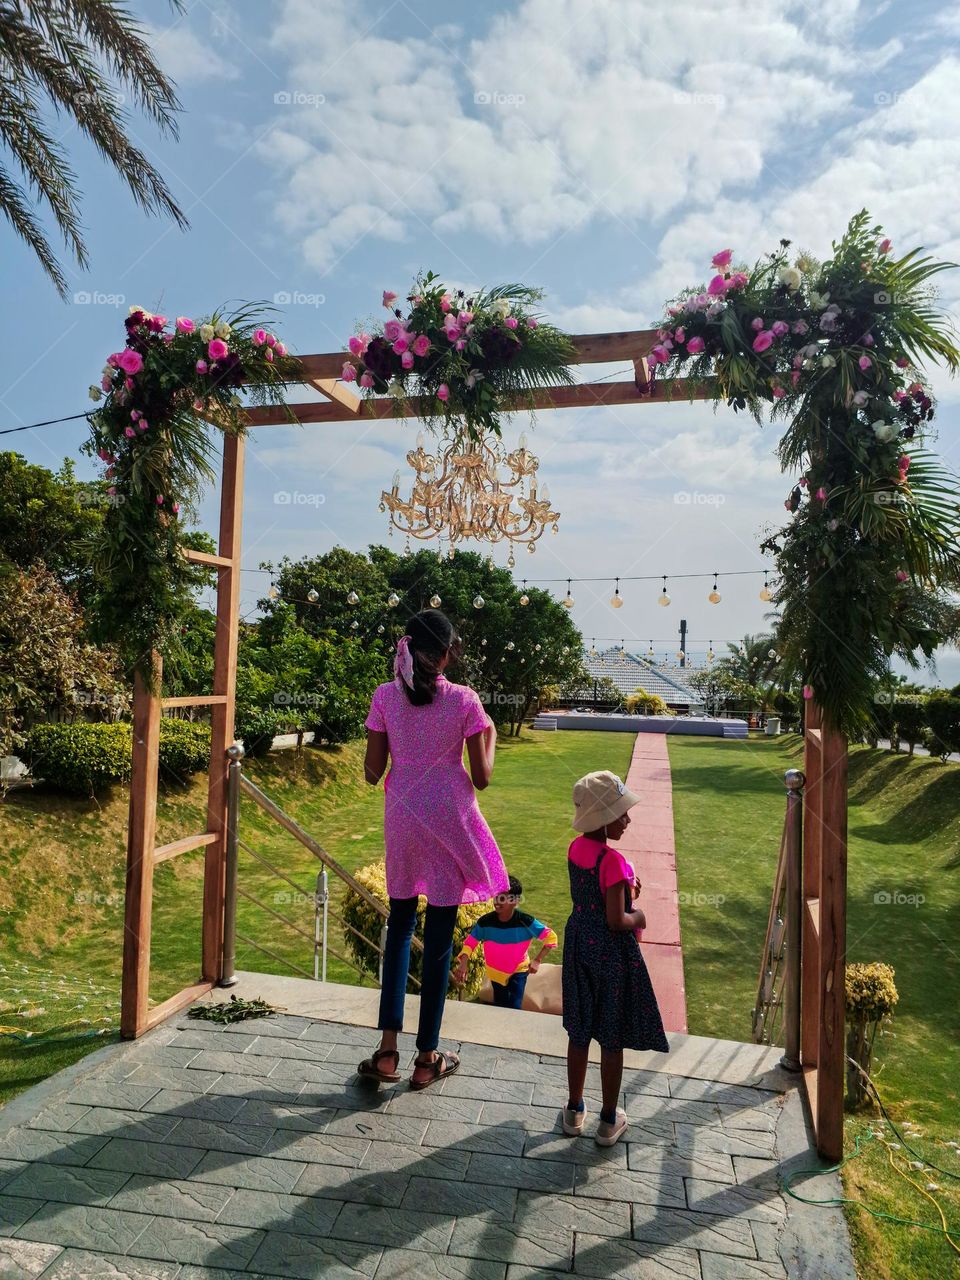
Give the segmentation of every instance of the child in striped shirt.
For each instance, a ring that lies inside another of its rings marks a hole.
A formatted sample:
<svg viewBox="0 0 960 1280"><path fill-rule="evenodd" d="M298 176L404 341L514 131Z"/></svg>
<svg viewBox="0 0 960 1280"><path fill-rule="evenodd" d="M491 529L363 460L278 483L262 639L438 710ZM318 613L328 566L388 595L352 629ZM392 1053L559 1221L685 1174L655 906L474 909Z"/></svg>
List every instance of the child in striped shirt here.
<svg viewBox="0 0 960 1280"><path fill-rule="evenodd" d="M518 909L523 894L522 885L512 874L509 878L509 891L494 898L494 910L481 917L473 926L464 941L453 976L456 983L461 986L467 977L468 960L478 945L482 945L486 975L492 983L494 1005L520 1010L528 974L537 972L544 952L557 947L557 935L550 927ZM537 955L532 961L528 955L529 943L539 939L541 946Z"/></svg>

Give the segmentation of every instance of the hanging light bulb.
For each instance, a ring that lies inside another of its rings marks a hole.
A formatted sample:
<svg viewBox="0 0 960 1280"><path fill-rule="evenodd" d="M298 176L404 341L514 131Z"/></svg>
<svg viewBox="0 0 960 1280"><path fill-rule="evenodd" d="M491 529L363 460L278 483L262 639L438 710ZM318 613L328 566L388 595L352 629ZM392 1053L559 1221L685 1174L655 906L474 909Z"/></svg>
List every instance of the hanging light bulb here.
<svg viewBox="0 0 960 1280"><path fill-rule="evenodd" d="M706 655L706 659L708 663L712 663L715 658L715 654L712 647L712 641L710 641L708 650Z"/></svg>
<svg viewBox="0 0 960 1280"><path fill-rule="evenodd" d="M396 608L400 602L399 596L395 593L391 593L388 597L386 603L389 608Z"/></svg>
<svg viewBox="0 0 960 1280"><path fill-rule="evenodd" d="M747 651L745 645L741 643L738 652L740 656L745 658L747 655Z"/></svg>
<svg viewBox="0 0 960 1280"><path fill-rule="evenodd" d="M526 580L524 579L522 583L524 590L519 599L519 604L526 607L529 603L529 596L527 595L525 590L526 586Z"/></svg>
<svg viewBox="0 0 960 1280"><path fill-rule="evenodd" d="M561 651L563 655L565 655L569 654L569 646L564 645L566 646L563 646Z"/></svg>
<svg viewBox="0 0 960 1280"><path fill-rule="evenodd" d="M658 604L662 607L666 607L670 605L671 601L670 597L667 592L667 579L665 574L663 577L663 585L661 593L658 599Z"/></svg>
<svg viewBox="0 0 960 1280"><path fill-rule="evenodd" d="M680 661L685 657L683 650L678 650L675 654L676 660Z"/></svg>
<svg viewBox="0 0 960 1280"><path fill-rule="evenodd" d="M772 594L769 589L768 576L765 572L764 577L764 584L759 594L759 598L762 602L767 603L772 599Z"/></svg>
<svg viewBox="0 0 960 1280"><path fill-rule="evenodd" d="M647 652L647 656L649 659L653 659L655 655L654 650L651 638Z"/></svg>
<svg viewBox="0 0 960 1280"><path fill-rule="evenodd" d="M481 646L486 646L488 642L486 637L485 639L485 637L481 639Z"/></svg>
<svg viewBox="0 0 960 1280"><path fill-rule="evenodd" d="M478 610L483 609L485 602L484 598L479 594L473 598L473 607Z"/></svg>
<svg viewBox="0 0 960 1280"><path fill-rule="evenodd" d="M508 640L505 646L506 650L513 651L515 648L515 644L512 640Z"/></svg>
<svg viewBox="0 0 960 1280"><path fill-rule="evenodd" d="M571 580L568 578L568 588L566 596L562 603L565 608L569 610L573 608L575 603L571 593Z"/></svg>
<svg viewBox="0 0 960 1280"><path fill-rule="evenodd" d="M311 603L315 603L319 598L319 594L315 589L311 588L307 594L307 600Z"/></svg>
<svg viewBox="0 0 960 1280"><path fill-rule="evenodd" d="M776 661L778 657L777 651L772 648L768 652L768 657L772 660Z"/></svg>
<svg viewBox="0 0 960 1280"><path fill-rule="evenodd" d="M610 600L610 606L615 609L620 609L624 603L619 591L619 578L615 578L615 591Z"/></svg>
<svg viewBox="0 0 960 1280"><path fill-rule="evenodd" d="M715 572L713 587L708 596L708 599L711 604L718 604L721 600L721 596L718 590L717 576L718 576Z"/></svg>
<svg viewBox="0 0 960 1280"><path fill-rule="evenodd" d="M591 647L589 651L589 656L593 657L597 657L599 656L598 652L596 648L595 637L591 642Z"/></svg>
<svg viewBox="0 0 960 1280"><path fill-rule="evenodd" d="M268 590L268 598L275 601L279 596L279 589L273 584L271 584Z"/></svg>
<svg viewBox="0 0 960 1280"><path fill-rule="evenodd" d="M536 643L538 644L535 644L534 648L536 652L540 652L542 647L540 643Z"/></svg>
<svg viewBox="0 0 960 1280"><path fill-rule="evenodd" d="M382 623L377 626L377 634L383 634L385 630L385 626Z"/></svg>
<svg viewBox="0 0 960 1280"><path fill-rule="evenodd" d="M442 602L441 598L438 594L434 593L430 598L430 603L431 607L435 608L439 608Z"/></svg>
<svg viewBox="0 0 960 1280"><path fill-rule="evenodd" d="M359 623L357 619L355 619L351 622L350 626L353 631L359 628Z"/></svg>
<svg viewBox="0 0 960 1280"><path fill-rule="evenodd" d="M350 605L355 605L359 603L359 597L357 593L352 589L347 596L347 603Z"/></svg>

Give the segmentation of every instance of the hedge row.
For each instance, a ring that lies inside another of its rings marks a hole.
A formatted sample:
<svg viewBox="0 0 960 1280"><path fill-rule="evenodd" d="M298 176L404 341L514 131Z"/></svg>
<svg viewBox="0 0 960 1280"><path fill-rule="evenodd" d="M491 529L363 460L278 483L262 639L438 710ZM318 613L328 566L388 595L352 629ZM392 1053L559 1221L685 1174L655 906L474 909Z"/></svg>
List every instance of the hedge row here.
<svg viewBox="0 0 960 1280"><path fill-rule="evenodd" d="M950 692L938 691L926 696L903 697L880 703L877 712L878 736L889 738L896 749L905 744L911 752L916 745L923 745L933 754L945 759L953 752L960 752L960 695L954 690Z"/></svg>
<svg viewBox="0 0 960 1280"><path fill-rule="evenodd" d="M128 723L76 723L38 724L29 732L23 754L34 775L52 787L69 794L92 796L112 784L130 780L132 728ZM160 725L159 758L160 777L167 781L178 781L209 766L210 726L180 720L162 719Z"/></svg>

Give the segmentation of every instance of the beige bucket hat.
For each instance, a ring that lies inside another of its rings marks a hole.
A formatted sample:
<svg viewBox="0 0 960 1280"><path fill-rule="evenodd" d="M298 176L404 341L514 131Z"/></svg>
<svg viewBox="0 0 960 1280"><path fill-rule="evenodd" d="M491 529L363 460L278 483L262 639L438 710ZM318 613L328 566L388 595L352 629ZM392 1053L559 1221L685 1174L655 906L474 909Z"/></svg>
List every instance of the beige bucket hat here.
<svg viewBox="0 0 960 1280"><path fill-rule="evenodd" d="M574 784L573 795L575 813L572 823L574 829L581 832L596 831L615 821L641 800L639 796L627 789L623 781L615 774L609 771L595 771L583 776Z"/></svg>

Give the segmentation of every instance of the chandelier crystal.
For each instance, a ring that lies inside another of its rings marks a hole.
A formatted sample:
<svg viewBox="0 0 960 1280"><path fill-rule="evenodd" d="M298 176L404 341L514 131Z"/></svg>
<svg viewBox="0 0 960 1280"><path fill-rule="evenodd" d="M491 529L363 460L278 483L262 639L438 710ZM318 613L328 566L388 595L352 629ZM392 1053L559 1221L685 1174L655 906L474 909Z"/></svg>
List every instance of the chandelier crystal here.
<svg viewBox="0 0 960 1280"><path fill-rule="evenodd" d="M557 532L560 513L551 509L548 488L537 491L539 459L526 448L526 435L521 435L517 448L507 453L499 441L489 436L477 441L458 431L438 456L425 450L422 432L415 447L405 457L415 474L408 499L400 496L400 473L395 474L391 490L382 492L380 509L389 512L390 525L407 535L423 540L446 537L452 546L469 539L494 543L506 540L512 545L508 564L513 565L513 544L527 545L530 552L549 524Z"/></svg>

